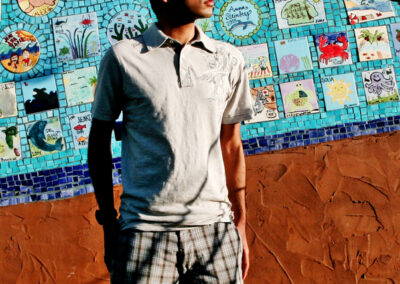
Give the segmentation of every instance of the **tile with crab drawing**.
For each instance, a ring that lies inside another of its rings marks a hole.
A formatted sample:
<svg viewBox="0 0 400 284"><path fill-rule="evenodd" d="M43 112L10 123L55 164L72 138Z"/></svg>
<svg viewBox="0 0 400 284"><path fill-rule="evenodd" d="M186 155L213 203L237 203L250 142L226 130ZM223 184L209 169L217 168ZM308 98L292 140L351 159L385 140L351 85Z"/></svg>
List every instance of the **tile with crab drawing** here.
<svg viewBox="0 0 400 284"><path fill-rule="evenodd" d="M315 41L317 49L318 55L318 59L320 68L333 67L344 65L353 64L347 33L343 32L339 32L337 33L327 33L315 35Z"/></svg>

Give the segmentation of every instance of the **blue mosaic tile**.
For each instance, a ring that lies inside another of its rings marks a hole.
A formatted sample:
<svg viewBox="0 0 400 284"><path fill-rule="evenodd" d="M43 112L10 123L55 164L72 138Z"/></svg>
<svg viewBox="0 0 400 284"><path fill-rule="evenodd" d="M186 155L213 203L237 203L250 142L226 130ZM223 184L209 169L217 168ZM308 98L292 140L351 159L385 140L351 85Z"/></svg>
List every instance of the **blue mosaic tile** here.
<svg viewBox="0 0 400 284"><path fill-rule="evenodd" d="M363 62L359 62L353 28L374 26L400 22L400 16L363 23L352 26L348 24L346 11L342 0L324 1L327 18L327 23L280 30L277 24L277 19L273 1L254 0L262 12L262 25L255 35L246 39L234 39L224 33L219 20L219 12L226 1L216 0L215 14L212 18L213 28L211 32L206 32L209 36L238 45L247 45L257 43L268 43L273 77L250 81L251 87L258 87L270 84L274 85L280 120L242 125L241 131L245 153L249 155L359 136L400 130L400 102L393 102L376 105L368 105L362 85L361 71L391 65L395 68L397 81L400 82L400 58ZM0 40L7 34L17 29L24 29L34 34L39 40L42 52L38 64L29 72L22 74L14 74L2 69L0 82L16 81L18 116L0 120L0 127L17 124L20 131L22 160L5 162L0 163L0 206L5 206L42 200L51 200L75 196L94 191L90 186L90 177L86 163L87 157L87 149L75 150L69 124L68 115L91 110L91 103L68 108L62 76L63 72L91 66L99 67L101 56L65 62L57 62L52 34L51 19L57 16L64 16L93 11L97 13L102 54L110 47L106 34L106 28L111 18L121 10L136 10L143 14L150 23L155 21L155 16L150 7L148 0L141 1L121 0L96 0L74 1L59 0L58 6L48 15L41 17L31 17L23 13L15 0L2 0L3 13L1 19ZM67 146L66 151L31 159L26 130L23 124L53 116L60 116L61 126ZM321 112L292 118L284 118L282 99L279 88L279 83L310 78L314 79L319 101ZM25 116L21 83L23 79L55 74L60 105L60 109ZM325 111L320 76L348 73L354 72L358 89L360 106L329 112ZM307 36L313 61L314 70L283 75L278 75L278 65L273 44L275 40L283 39ZM347 31L354 64L336 68L318 68L318 56L313 36L320 33ZM112 151L114 159L114 171L113 180L115 184L121 183L121 123L117 123L112 141ZM400 15L400 4L396 1L392 1L396 15Z"/></svg>

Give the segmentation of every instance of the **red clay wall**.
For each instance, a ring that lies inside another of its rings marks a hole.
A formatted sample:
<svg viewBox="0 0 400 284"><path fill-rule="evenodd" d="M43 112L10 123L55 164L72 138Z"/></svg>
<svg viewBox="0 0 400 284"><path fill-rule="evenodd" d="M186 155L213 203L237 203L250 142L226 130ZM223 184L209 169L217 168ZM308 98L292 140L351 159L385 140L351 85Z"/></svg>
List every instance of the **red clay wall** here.
<svg viewBox="0 0 400 284"><path fill-rule="evenodd" d="M378 136L371 136L322 144L247 157L248 179L248 234L251 250L251 271L246 283L400 283L400 132ZM53 283L108 283L108 276L103 261L102 231L93 218L96 205L93 193L83 196L59 201L34 203L0 208L0 283L8 284Z"/></svg>

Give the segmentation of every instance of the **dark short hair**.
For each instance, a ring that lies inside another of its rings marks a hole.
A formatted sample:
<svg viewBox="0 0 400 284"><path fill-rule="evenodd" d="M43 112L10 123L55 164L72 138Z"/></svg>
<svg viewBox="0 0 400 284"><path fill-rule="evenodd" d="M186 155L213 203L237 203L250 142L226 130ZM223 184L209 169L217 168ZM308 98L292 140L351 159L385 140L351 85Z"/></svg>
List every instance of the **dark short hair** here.
<svg viewBox="0 0 400 284"><path fill-rule="evenodd" d="M160 0L150 0L151 7L153 11L156 15L158 18L161 13L162 7L162 1Z"/></svg>

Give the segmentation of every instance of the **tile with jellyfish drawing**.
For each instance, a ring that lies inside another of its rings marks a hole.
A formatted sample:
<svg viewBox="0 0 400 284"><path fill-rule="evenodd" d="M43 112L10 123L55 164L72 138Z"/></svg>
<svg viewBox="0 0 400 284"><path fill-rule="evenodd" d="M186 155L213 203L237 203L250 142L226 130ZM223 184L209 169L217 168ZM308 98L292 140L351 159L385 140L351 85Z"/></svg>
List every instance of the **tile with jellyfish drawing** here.
<svg viewBox="0 0 400 284"><path fill-rule="evenodd" d="M284 74L303 71L308 70L313 70L312 61L308 41L306 36L301 38L296 38L284 40L278 40L274 42L276 54L277 61L280 74Z"/></svg>
<svg viewBox="0 0 400 284"><path fill-rule="evenodd" d="M281 94L284 106L285 115L287 118L306 114L315 113L319 112L318 98L316 94L315 87L313 79L306 79L304 80L294 81L280 84Z"/></svg>
<svg viewBox="0 0 400 284"><path fill-rule="evenodd" d="M324 5L324 1L291 0L274 0L275 7L278 23L279 29L290 28L300 26L322 23L326 22L326 19Z"/></svg>
<svg viewBox="0 0 400 284"><path fill-rule="evenodd" d="M59 152L65 149L65 145L63 136L59 117L51 117L26 124L27 136L31 152L32 158L38 157L54 153Z"/></svg>
<svg viewBox="0 0 400 284"><path fill-rule="evenodd" d="M93 11L92 13L78 14L69 16L57 17L53 18L52 22L57 59L60 61L73 60L81 58L86 58L101 55L99 35L98 29L97 14Z"/></svg>
<svg viewBox="0 0 400 284"><path fill-rule="evenodd" d="M242 53L244 57L248 74L250 80L255 79L259 79L263 78L272 77L272 72L269 57L268 44L265 43L261 44L242 46L238 46L239 49Z"/></svg>
<svg viewBox="0 0 400 284"><path fill-rule="evenodd" d="M374 27L359 28L354 30L356 38L357 45L360 61L365 61L378 60L392 58L391 48L388 34L386 26L378 26Z"/></svg>
<svg viewBox="0 0 400 284"><path fill-rule="evenodd" d="M368 105L399 100L399 94L396 81L396 75L394 71L393 67L386 67L388 68L366 71L362 72L362 77L367 100Z"/></svg>
<svg viewBox="0 0 400 284"><path fill-rule="evenodd" d="M275 120L279 119L279 116L276 99L276 96L273 85L267 85L267 86L252 88L251 91L251 96L252 96L255 115L251 120L248 120L244 123L254 123L258 122Z"/></svg>
<svg viewBox="0 0 400 284"><path fill-rule="evenodd" d="M85 112L72 115L69 116L69 119L72 133L75 149L86 148L88 145L88 140L92 117L91 116L91 112L87 111L89 112Z"/></svg>
<svg viewBox="0 0 400 284"><path fill-rule="evenodd" d="M321 83L323 88L326 110L328 111L345 108L352 107L359 105L357 90L354 75L353 73L346 73L348 74L343 74L331 76L327 76L321 77Z"/></svg>
<svg viewBox="0 0 400 284"><path fill-rule="evenodd" d="M319 66L322 68L329 67L333 67L343 65L352 64L353 62L347 35L347 33L343 32L339 32L337 33L327 33L315 35L315 40L318 54Z"/></svg>
<svg viewBox="0 0 400 284"><path fill-rule="evenodd" d="M21 145L20 141L19 128L15 125L5 127L0 127L0 162L5 161L13 161L21 159Z"/></svg>

